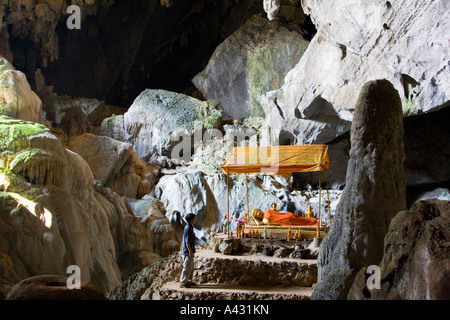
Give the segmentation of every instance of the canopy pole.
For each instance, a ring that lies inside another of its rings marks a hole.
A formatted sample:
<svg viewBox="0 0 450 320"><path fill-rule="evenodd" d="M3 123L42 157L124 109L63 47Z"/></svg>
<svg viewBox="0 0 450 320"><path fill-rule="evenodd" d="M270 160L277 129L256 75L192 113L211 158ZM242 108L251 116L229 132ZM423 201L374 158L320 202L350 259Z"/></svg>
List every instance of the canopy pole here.
<svg viewBox="0 0 450 320"><path fill-rule="evenodd" d="M246 191L246 196L247 210L246 217L249 213L249 205L248 190L248 176L249 175L245 174Z"/></svg>
<svg viewBox="0 0 450 320"><path fill-rule="evenodd" d="M319 172L319 217L318 217L319 219L317 227L317 231L316 236L319 237L320 237L320 233L321 219L321 172Z"/></svg>
<svg viewBox="0 0 450 320"><path fill-rule="evenodd" d="M328 208L329 218L330 228L331 226L331 209L330 205L329 190L327 174L327 170L325 168L326 189L327 187L327 202Z"/></svg>
<svg viewBox="0 0 450 320"><path fill-rule="evenodd" d="M228 238L230 238L230 222L229 205L229 176L227 173L226 177L227 191L227 219L228 221L227 226L227 230Z"/></svg>

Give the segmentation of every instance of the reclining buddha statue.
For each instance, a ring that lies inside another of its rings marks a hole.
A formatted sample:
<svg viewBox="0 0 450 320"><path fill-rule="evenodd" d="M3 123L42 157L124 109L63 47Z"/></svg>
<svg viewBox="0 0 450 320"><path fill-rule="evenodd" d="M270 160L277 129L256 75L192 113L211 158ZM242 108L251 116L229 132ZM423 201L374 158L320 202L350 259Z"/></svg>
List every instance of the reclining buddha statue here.
<svg viewBox="0 0 450 320"><path fill-rule="evenodd" d="M264 212L263 219L263 223L268 225L272 225L277 224L275 225L294 226L317 226L318 219L312 218L307 218L295 215L294 213L288 212L279 212L276 210L277 208L275 203L272 203L270 208Z"/></svg>

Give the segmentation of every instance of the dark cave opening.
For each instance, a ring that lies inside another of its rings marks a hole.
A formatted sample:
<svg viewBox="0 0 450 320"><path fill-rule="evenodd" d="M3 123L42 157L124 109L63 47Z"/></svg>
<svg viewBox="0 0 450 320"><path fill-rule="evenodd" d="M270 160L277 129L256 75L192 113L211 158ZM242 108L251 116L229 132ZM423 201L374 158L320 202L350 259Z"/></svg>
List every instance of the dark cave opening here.
<svg viewBox="0 0 450 320"><path fill-rule="evenodd" d="M60 17L55 31L58 38L58 59L44 63L41 53L43 45L32 40L30 35L19 38L10 31L10 47L14 56L13 65L19 70L25 73L32 89L35 89L35 70L40 68L48 86L53 86L53 92L59 95L100 99L108 104L128 108L139 94L146 89L161 89L183 93L202 99L202 95L190 80L204 69L217 46L238 29L254 14L265 14L260 1L190 0L179 2L168 8L155 1L136 1L131 7L128 1L116 0L111 5L99 8L96 15L84 15L80 30L69 30L66 25L66 16ZM308 41L317 31L309 16L305 16L305 21L300 25L294 23L293 27L300 29Z"/></svg>
<svg viewBox="0 0 450 320"><path fill-rule="evenodd" d="M40 56L41 45L28 38L10 37L10 46L14 56L13 66L25 73L32 87L34 86L34 73L37 68L41 69L47 84L53 86L53 91L60 95L101 99L108 104L128 107L143 90L150 88L198 94L190 80L204 68L215 49L222 41L236 30L251 16L262 12L262 7L258 1L249 1L230 4L226 1L205 1L193 0L178 2L171 7L167 8L154 1L137 1L131 7L128 1L118 0L106 8L101 8L95 16L85 16L80 30L68 30L64 17L59 20L57 28L59 57L45 66Z"/></svg>

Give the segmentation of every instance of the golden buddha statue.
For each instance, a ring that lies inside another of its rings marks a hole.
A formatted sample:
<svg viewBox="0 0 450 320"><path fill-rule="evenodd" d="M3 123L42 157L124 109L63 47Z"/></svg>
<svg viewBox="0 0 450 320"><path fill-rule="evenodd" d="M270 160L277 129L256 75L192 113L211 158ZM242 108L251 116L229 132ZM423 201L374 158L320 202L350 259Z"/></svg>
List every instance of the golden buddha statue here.
<svg viewBox="0 0 450 320"><path fill-rule="evenodd" d="M306 218L314 218L314 214L311 209L311 205L308 206L308 211L306 213Z"/></svg>

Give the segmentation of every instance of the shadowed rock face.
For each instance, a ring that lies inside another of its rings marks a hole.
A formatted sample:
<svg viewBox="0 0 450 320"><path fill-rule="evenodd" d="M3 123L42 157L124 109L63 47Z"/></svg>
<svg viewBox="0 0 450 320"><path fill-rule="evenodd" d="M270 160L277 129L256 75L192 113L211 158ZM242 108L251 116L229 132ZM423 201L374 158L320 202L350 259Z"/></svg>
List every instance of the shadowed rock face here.
<svg viewBox="0 0 450 320"><path fill-rule="evenodd" d="M439 299L446 300L450 299L450 293L448 289L450 285L450 280L448 276L450 268L450 250L448 243L450 236L450 201L432 199L424 201L419 201L408 211L399 212L391 222L388 233L385 238L384 253L383 259L380 264L380 289L368 289L366 285L366 272L364 268L359 272L349 293L348 299L404 299L408 300L415 299Z"/></svg>
<svg viewBox="0 0 450 320"><path fill-rule="evenodd" d="M363 85L355 111L351 132L351 146L350 157L347 173L347 183L338 206L331 230L322 243L319 255L319 282L314 291L313 299L344 299L357 272L363 267L378 263L382 260L383 240L391 220L397 212L406 208L405 179L403 165L404 159L401 103L398 93L387 80L376 80Z"/></svg>

